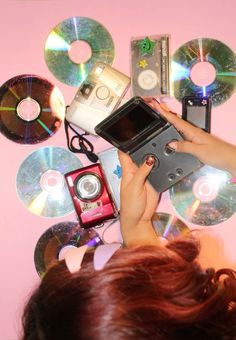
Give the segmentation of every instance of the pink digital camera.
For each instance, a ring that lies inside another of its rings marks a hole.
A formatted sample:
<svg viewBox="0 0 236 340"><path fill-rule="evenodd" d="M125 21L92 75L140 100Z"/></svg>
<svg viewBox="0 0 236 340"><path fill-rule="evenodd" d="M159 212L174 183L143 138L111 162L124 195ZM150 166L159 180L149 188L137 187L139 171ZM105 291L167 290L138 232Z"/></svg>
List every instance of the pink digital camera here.
<svg viewBox="0 0 236 340"><path fill-rule="evenodd" d="M66 182L71 196L73 201L74 206L79 218L82 227L87 228L93 227L102 223L103 221L115 218L117 215L117 211L113 202L110 194L108 190L105 178L100 164L94 164L86 167L75 170L66 174L65 175Z"/></svg>

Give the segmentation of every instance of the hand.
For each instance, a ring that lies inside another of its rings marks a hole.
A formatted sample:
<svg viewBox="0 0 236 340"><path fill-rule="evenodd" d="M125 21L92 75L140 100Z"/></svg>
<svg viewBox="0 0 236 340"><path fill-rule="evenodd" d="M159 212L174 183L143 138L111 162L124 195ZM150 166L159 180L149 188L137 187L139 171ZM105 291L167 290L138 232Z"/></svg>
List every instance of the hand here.
<svg viewBox="0 0 236 340"><path fill-rule="evenodd" d="M160 194L155 191L154 189L146 179L151 170L153 165L148 165L147 162L142 165L138 168L127 154L119 151L119 158L122 169L121 190L121 205L120 214L121 230L124 242L128 246L151 244L158 244L158 238L152 226L151 219L157 207Z"/></svg>
<svg viewBox="0 0 236 340"><path fill-rule="evenodd" d="M236 146L226 142L215 136L206 132L199 128L194 126L180 118L176 115L163 108L163 105L158 103L153 99L148 99L147 103L162 114L169 122L173 124L178 131L182 134L185 140L184 141L172 142L168 145L174 149L178 152L183 152L190 153L194 155L202 162L211 166L230 172L234 178L236 175Z"/></svg>

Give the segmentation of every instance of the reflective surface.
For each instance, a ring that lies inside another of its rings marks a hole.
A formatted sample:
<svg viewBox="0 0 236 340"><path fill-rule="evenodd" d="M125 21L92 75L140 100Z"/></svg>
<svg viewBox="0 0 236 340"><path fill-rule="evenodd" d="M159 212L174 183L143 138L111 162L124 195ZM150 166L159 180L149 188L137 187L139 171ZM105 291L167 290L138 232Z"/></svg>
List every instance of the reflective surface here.
<svg viewBox="0 0 236 340"><path fill-rule="evenodd" d="M231 97L235 90L236 86L236 57L233 51L225 44L217 40L205 38L201 38L192 40L184 44L174 53L172 61L172 78L174 86L174 95L180 102L184 96L196 95L197 96L212 96L212 104L215 106L221 104ZM204 73L205 68L205 74L200 75L200 73L200 67L197 72L202 80L207 81L208 77L210 82L207 86L196 85L191 78L193 69L199 63L201 63L203 67L201 70ZM215 75L212 79L212 68L215 71ZM206 68L208 62L210 67Z"/></svg>
<svg viewBox="0 0 236 340"><path fill-rule="evenodd" d="M10 79L0 87L0 131L9 139L15 142L23 144L33 144L41 142L52 136L60 127L65 115L65 106L64 99L58 88L54 86L47 80L34 75L20 75Z"/></svg>
<svg viewBox="0 0 236 340"><path fill-rule="evenodd" d="M179 236L183 236L188 234L189 233L189 229L186 224L175 216L167 213L166 213L159 212L154 214L152 219L152 223L157 234L161 237L169 241L170 241Z"/></svg>
<svg viewBox="0 0 236 340"><path fill-rule="evenodd" d="M42 234L37 243L35 248L34 257L34 261L36 270L41 278L43 277L48 268L59 260L63 259L66 251L71 247L78 247L87 244L94 247L102 243L101 239L94 229L90 229L86 230L82 229L77 222L63 222L54 225L48 229Z"/></svg>
<svg viewBox="0 0 236 340"><path fill-rule="evenodd" d="M81 83L85 80L89 72L95 63L100 61L108 64L112 64L114 57L114 44L111 36L104 26L103 26L98 22L89 18L83 17L73 17L65 20L58 24L50 33L45 44L45 60L49 69L54 75L58 79L62 82L68 85L79 87ZM71 44L78 40L87 42L91 49L91 57L86 63L76 63L70 59L69 52Z"/></svg>
<svg viewBox="0 0 236 340"><path fill-rule="evenodd" d="M218 224L230 218L236 212L236 185L230 183L231 175L228 173L209 166L205 165L173 186L170 190L170 199L177 213L186 220L192 223L203 226L209 226Z"/></svg>
<svg viewBox="0 0 236 340"><path fill-rule="evenodd" d="M54 217L63 216L73 211L74 209L71 197L64 179L64 174L82 167L83 166L80 160L71 152L59 147L43 147L32 153L23 161L17 173L16 181L17 191L19 197L28 210L37 215L47 217Z"/></svg>

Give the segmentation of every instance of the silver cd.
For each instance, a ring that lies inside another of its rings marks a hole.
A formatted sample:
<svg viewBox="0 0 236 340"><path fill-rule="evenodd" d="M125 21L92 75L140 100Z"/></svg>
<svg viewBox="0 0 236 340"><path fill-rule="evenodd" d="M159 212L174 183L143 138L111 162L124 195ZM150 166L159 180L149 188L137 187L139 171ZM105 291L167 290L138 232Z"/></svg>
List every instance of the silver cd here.
<svg viewBox="0 0 236 340"><path fill-rule="evenodd" d="M64 174L77 169L83 167L81 161L71 152L63 148L49 146L51 147L43 147L32 153L22 162L17 173L16 182L17 192L20 199L28 210L37 215L47 217L53 217L64 216L74 211L74 208L71 197L64 178Z"/></svg>
<svg viewBox="0 0 236 340"><path fill-rule="evenodd" d="M191 223L203 226L210 226L218 224L227 220L236 212L236 186L230 183L230 174L221 170L205 165L173 186L170 190L170 199L177 213L183 218Z"/></svg>
<svg viewBox="0 0 236 340"><path fill-rule="evenodd" d="M92 67L98 62L103 62L107 64L112 64L114 59L114 45L112 37L105 27L95 20L85 17L73 17L65 20L58 24L50 33L46 41L45 48L45 59L48 67L55 77L65 84L77 87L86 79ZM85 62L77 63L70 59L69 52L72 44L77 41L82 41L87 43L91 49L91 57Z"/></svg>
<svg viewBox="0 0 236 340"><path fill-rule="evenodd" d="M86 244L92 247L95 247L103 243L96 231L92 228L86 230L81 228L78 222L62 222L57 224L56 224L46 230L40 237L36 245L34 255L34 259L35 267L40 277L42 278L51 265L59 260L62 260L67 250L72 247L79 247Z"/></svg>
<svg viewBox="0 0 236 340"><path fill-rule="evenodd" d="M172 60L172 79L174 87L174 95L177 100L182 101L183 97L188 96L211 96L213 106L220 105L232 96L236 88L236 55L229 47L222 42L214 39L204 38L200 38L189 41L181 46L174 54Z"/></svg>
<svg viewBox="0 0 236 340"><path fill-rule="evenodd" d="M169 241L173 240L175 238L180 236L184 236L188 234L190 230L186 224L174 215L171 215L167 213L158 212L153 215L152 220L152 224L158 236Z"/></svg>

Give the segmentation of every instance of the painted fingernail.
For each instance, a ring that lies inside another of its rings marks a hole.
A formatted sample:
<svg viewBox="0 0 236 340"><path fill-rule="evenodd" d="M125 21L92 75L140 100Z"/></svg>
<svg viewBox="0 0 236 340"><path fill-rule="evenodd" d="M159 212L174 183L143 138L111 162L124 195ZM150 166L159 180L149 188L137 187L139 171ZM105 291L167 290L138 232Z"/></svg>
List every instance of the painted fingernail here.
<svg viewBox="0 0 236 340"><path fill-rule="evenodd" d="M175 142L173 141L169 143L168 146L170 148L174 150L178 149L177 148L177 142Z"/></svg>
<svg viewBox="0 0 236 340"><path fill-rule="evenodd" d="M155 97L151 97L152 99L153 100L157 102L159 104L160 104L160 100L159 102Z"/></svg>
<svg viewBox="0 0 236 340"><path fill-rule="evenodd" d="M146 165L150 166L154 165L155 161L155 157L151 155L148 155L145 160Z"/></svg>

